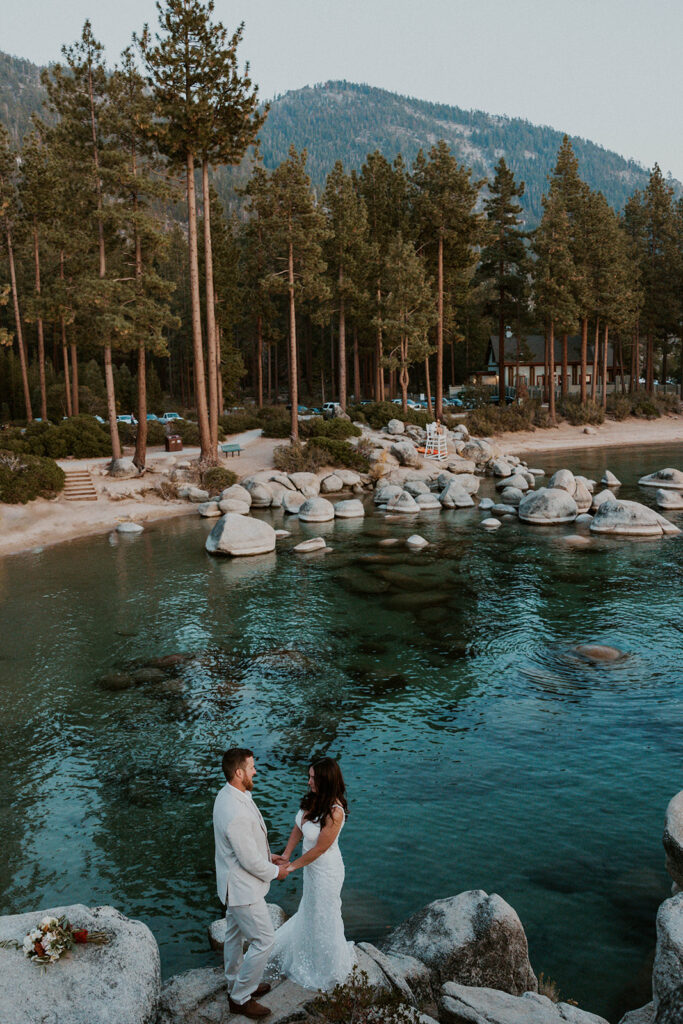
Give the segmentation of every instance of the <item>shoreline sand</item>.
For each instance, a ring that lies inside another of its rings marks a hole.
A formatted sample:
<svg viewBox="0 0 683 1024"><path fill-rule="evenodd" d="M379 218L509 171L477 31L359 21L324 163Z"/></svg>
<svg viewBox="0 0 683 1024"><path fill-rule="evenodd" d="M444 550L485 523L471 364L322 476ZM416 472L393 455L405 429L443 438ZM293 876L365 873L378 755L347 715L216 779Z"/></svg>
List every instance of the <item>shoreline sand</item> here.
<svg viewBox="0 0 683 1024"><path fill-rule="evenodd" d="M184 501L165 501L158 496L154 499L149 492L155 485L160 471L174 462L196 458L199 448L187 448L175 458L158 449L150 451L147 474L132 480L112 480L98 472L109 462L107 458L59 461L63 468L95 470L92 478L98 493L98 501L82 502L66 501L63 496L52 500L38 499L26 505L0 505L0 557L22 553L91 535L110 532L121 522L134 521L146 524L182 515L196 514L196 506ZM680 443L683 463L683 415L669 415L653 421L630 420L621 422L609 421L595 428L595 433L586 434L583 427L563 423L557 428L498 435L492 440L505 453L526 455L619 446L644 446ZM273 466L273 449L284 441L259 437L252 440L239 458L223 458L220 464L242 477ZM125 491L139 493L136 499L113 500L104 493L105 486L108 492Z"/></svg>

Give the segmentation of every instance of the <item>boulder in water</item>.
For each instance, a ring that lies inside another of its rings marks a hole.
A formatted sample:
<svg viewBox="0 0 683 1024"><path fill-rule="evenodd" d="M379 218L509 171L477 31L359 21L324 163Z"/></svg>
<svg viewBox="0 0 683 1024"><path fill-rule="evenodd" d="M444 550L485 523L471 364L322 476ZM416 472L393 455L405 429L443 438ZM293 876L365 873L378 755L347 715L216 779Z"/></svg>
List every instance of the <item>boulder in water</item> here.
<svg viewBox="0 0 683 1024"><path fill-rule="evenodd" d="M525 495L518 507L519 518L524 522L540 525L554 525L573 521L578 513L576 502L566 488L557 487L540 488ZM572 485L574 483L572 474Z"/></svg>
<svg viewBox="0 0 683 1024"><path fill-rule="evenodd" d="M401 491L398 495L391 499L387 504L387 511L405 513L414 513L419 511L419 506L411 494L406 491Z"/></svg>
<svg viewBox="0 0 683 1024"><path fill-rule="evenodd" d="M344 490L344 482L335 472L324 477L321 482L320 492L324 494L329 493L338 493Z"/></svg>
<svg viewBox="0 0 683 1024"><path fill-rule="evenodd" d="M578 654L590 661L608 663L612 662L623 661L627 656L624 652L616 648L607 645L593 644L578 644L573 648Z"/></svg>
<svg viewBox="0 0 683 1024"><path fill-rule="evenodd" d="M208 518L214 518L221 515L221 510L218 503L212 500L210 501L198 504L197 509L198 513L203 517Z"/></svg>
<svg viewBox="0 0 683 1024"><path fill-rule="evenodd" d="M585 513L591 508L593 496L584 483L577 478L575 482L575 490L573 496L580 514Z"/></svg>
<svg viewBox="0 0 683 1024"><path fill-rule="evenodd" d="M271 506L273 501L273 493L267 483L258 481L250 481L246 488L249 492L251 497L251 504L253 508L267 508Z"/></svg>
<svg viewBox="0 0 683 1024"><path fill-rule="evenodd" d="M304 503L307 500L301 492L297 491L288 491L283 493L282 498L282 506L286 514L294 515L297 514Z"/></svg>
<svg viewBox="0 0 683 1024"><path fill-rule="evenodd" d="M501 524L501 520L491 517L482 520L480 524L484 529L491 531L495 530L499 528Z"/></svg>
<svg viewBox="0 0 683 1024"><path fill-rule="evenodd" d="M655 537L660 537L666 533L679 533L679 529L652 509L637 502L619 500L613 502L605 501L597 509L590 528L591 532L612 535Z"/></svg>
<svg viewBox="0 0 683 1024"><path fill-rule="evenodd" d="M334 508L335 517L340 518L360 518L365 516L365 510L362 502L358 499L349 499L335 503Z"/></svg>
<svg viewBox="0 0 683 1024"><path fill-rule="evenodd" d="M236 499L225 499L218 502L218 507L221 513L226 513L230 512L242 515L248 515L250 511L250 504Z"/></svg>
<svg viewBox="0 0 683 1024"><path fill-rule="evenodd" d="M223 501L234 500L239 501L249 506L251 505L251 495L248 489L239 484L233 484L222 491L219 500Z"/></svg>
<svg viewBox="0 0 683 1024"><path fill-rule="evenodd" d="M471 496L460 484L458 478L456 478L444 488L439 495L439 501L444 508L465 508L474 506L474 502Z"/></svg>
<svg viewBox="0 0 683 1024"><path fill-rule="evenodd" d="M320 492L320 480L315 474L306 472L297 472L289 474L289 478L292 484L307 498L316 497Z"/></svg>
<svg viewBox="0 0 683 1024"><path fill-rule="evenodd" d="M604 489L596 494L592 495L591 507L594 511L598 509L600 505L606 502L616 502L617 499L612 491L608 489Z"/></svg>
<svg viewBox="0 0 683 1024"><path fill-rule="evenodd" d="M655 500L658 506L665 509L674 510L683 510L683 493L677 491L673 489L669 489L659 488L655 494Z"/></svg>
<svg viewBox="0 0 683 1024"><path fill-rule="evenodd" d="M520 472L516 472L509 477L498 482L496 485L496 490L503 490L508 487L512 487L524 492L528 490L530 485L525 476Z"/></svg>
<svg viewBox="0 0 683 1024"><path fill-rule="evenodd" d="M673 468L665 468L645 476L639 479L639 484L643 486L653 486L658 488L683 490L683 472Z"/></svg>
<svg viewBox="0 0 683 1024"><path fill-rule="evenodd" d="M401 494L402 488L396 484L380 483L375 492L373 500L376 505L388 504L389 501Z"/></svg>
<svg viewBox="0 0 683 1024"><path fill-rule="evenodd" d="M407 538L406 544L410 547L416 549L420 549L428 546L428 541L419 535L414 534Z"/></svg>
<svg viewBox="0 0 683 1024"><path fill-rule="evenodd" d="M302 554L309 553L321 550L326 547L326 542L324 538L320 537L314 537L301 542L293 548L294 552Z"/></svg>
<svg viewBox="0 0 683 1024"><path fill-rule="evenodd" d="M117 525L116 529L118 533L129 534L138 534L142 532L144 528L141 524L133 522L122 522Z"/></svg>
<svg viewBox="0 0 683 1024"><path fill-rule="evenodd" d="M274 551L276 542L275 531L269 524L261 520L233 513L227 513L219 519L206 540L205 547L209 553L234 557L258 555Z"/></svg>
<svg viewBox="0 0 683 1024"><path fill-rule="evenodd" d="M304 522L322 522L334 519L334 507L331 502L324 498L318 497L309 498L300 506L298 514L299 519Z"/></svg>
<svg viewBox="0 0 683 1024"><path fill-rule="evenodd" d="M430 492L417 495L416 499L415 499L421 511L441 510L442 506L437 496Z"/></svg>
<svg viewBox="0 0 683 1024"><path fill-rule="evenodd" d="M518 507L524 496L524 492L519 488L512 486L508 486L501 492L501 502L514 507Z"/></svg>
<svg viewBox="0 0 683 1024"><path fill-rule="evenodd" d="M606 469L600 482L608 487L617 487L621 486L621 483L615 475L610 471Z"/></svg>
<svg viewBox="0 0 683 1024"><path fill-rule="evenodd" d="M559 488L565 490L573 497L576 485L574 475L569 469L560 469L552 476L549 482L549 488Z"/></svg>

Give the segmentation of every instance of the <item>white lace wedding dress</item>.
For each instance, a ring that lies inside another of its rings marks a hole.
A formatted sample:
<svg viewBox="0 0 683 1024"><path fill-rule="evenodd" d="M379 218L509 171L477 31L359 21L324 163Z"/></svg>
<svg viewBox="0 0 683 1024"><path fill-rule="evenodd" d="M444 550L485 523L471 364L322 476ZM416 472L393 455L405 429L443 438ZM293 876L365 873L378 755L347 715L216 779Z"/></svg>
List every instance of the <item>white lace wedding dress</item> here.
<svg viewBox="0 0 683 1024"><path fill-rule="evenodd" d="M337 837L329 849L313 862L303 868L303 894L296 914L276 930L274 947L269 964L269 970L284 975L307 989L328 991L347 979L355 963L353 944L345 939L341 908L341 893L345 872ZM295 822L303 834L303 854L316 845L320 832L320 824L310 821L303 821L303 811L299 810Z"/></svg>

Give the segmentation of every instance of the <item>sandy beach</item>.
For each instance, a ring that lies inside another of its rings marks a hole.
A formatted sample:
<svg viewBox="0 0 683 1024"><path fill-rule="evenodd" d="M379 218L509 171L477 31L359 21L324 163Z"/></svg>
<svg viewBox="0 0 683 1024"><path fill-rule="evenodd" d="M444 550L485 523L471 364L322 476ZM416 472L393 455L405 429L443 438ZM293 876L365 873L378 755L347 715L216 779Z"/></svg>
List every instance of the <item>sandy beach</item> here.
<svg viewBox="0 0 683 1024"><path fill-rule="evenodd" d="M0 505L0 556L32 550L84 536L109 532L123 521L134 521L142 524L182 515L196 514L196 506L184 500L165 501L156 490L160 479L176 462L197 459L199 448L187 448L173 457L158 449L150 449L146 474L133 480L112 480L103 474L109 458L59 461L63 470L88 468L98 494L98 501L68 501L62 496L50 500L38 499L25 505ZM683 468L683 415L669 415L653 421L632 419L622 422L608 421L586 434L583 427L562 424L556 428L499 435L493 440L502 452L522 455L615 446L668 444L680 442L682 456L678 468ZM273 467L273 449L284 441L251 436L243 439L246 448L239 457L221 459L221 464L242 477ZM119 500L111 496L121 492L132 495ZM126 449L124 454L132 455L133 449Z"/></svg>

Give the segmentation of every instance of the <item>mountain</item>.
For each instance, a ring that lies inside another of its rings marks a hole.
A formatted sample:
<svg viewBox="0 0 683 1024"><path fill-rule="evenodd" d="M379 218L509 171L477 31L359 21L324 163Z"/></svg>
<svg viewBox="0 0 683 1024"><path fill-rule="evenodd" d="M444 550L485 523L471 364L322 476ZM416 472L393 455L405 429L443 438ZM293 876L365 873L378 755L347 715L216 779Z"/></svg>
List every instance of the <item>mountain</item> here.
<svg viewBox="0 0 683 1024"><path fill-rule="evenodd" d="M459 161L472 169L475 178L491 178L495 164L503 154L518 179L526 183L526 191L522 201L528 225L533 228L542 214L541 200L564 133L546 126L536 126L527 121L418 100L373 87L340 81L329 82L284 93L272 101L269 115L261 134L261 152L266 167L273 168L286 158L291 145L309 150L308 169L315 186L321 188L335 161L341 159L347 169L360 169L368 153L378 148L390 160L400 152L410 165L420 148L427 149L443 137ZM613 207L619 210L635 189L646 186L649 172L634 160L628 160L592 142L572 136L583 179L594 189L600 189ZM41 112L44 94L40 81L40 68L26 60L0 53L0 118L18 144L28 127L31 113ZM242 169L217 174L217 187L230 208L230 182L244 180L249 161ZM680 183L672 181L680 195Z"/></svg>

